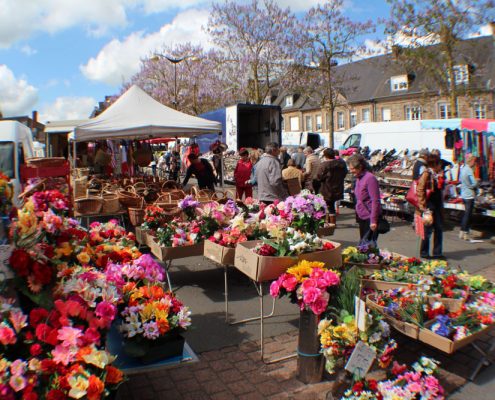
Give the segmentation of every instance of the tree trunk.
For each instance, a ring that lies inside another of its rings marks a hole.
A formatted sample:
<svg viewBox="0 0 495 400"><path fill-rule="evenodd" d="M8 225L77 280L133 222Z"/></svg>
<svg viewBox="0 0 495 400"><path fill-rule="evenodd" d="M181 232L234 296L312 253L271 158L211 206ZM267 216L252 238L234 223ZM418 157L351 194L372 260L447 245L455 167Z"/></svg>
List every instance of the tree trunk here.
<svg viewBox="0 0 495 400"><path fill-rule="evenodd" d="M329 146L330 148L334 148L334 109L333 105L330 105L328 109L329 113Z"/></svg>
<svg viewBox="0 0 495 400"><path fill-rule="evenodd" d="M448 79L448 96L451 112L451 118L458 118L457 101L457 90L456 86L454 69L455 63L453 55L453 49L451 36L451 32L445 27L441 35L444 49L444 54L446 59Z"/></svg>

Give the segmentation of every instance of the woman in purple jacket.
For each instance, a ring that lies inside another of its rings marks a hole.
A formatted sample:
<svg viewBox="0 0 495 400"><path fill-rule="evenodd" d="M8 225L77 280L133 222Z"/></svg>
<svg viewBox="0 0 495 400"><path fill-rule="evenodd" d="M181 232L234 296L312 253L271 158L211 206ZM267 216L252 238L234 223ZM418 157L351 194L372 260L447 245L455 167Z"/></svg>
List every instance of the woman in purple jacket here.
<svg viewBox="0 0 495 400"><path fill-rule="evenodd" d="M378 182L376 178L367 168L367 163L363 155L355 154L348 159L349 170L356 178L354 193L355 197L355 210L360 232L360 238L362 239L371 231L371 237L366 237L370 240L376 241L378 237L378 222L381 212L380 191Z"/></svg>

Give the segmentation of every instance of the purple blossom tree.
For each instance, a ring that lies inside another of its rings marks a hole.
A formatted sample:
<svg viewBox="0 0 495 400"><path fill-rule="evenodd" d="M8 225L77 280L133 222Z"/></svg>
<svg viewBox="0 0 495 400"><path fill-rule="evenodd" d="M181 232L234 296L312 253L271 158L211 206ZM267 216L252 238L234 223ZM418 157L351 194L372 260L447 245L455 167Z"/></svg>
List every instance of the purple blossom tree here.
<svg viewBox="0 0 495 400"><path fill-rule="evenodd" d="M470 86L470 82L459 82L459 68L466 68L469 75L469 65L456 65L459 58L459 42L482 25L489 23L494 20L495 4L494 0L387 0L391 7L391 12L386 31L390 35L395 52L399 59L409 70L419 70L426 75L427 81L424 90L429 91L432 87L431 83L440 88L440 93L448 97L450 106L451 118L458 117L457 98L461 95L468 95L474 92L475 88Z"/></svg>
<svg viewBox="0 0 495 400"><path fill-rule="evenodd" d="M154 98L164 104L190 114L197 115L210 110L221 107L234 101L232 91L224 89L229 86L228 78L223 71L224 62L221 54L216 50L204 51L202 47L186 43L173 48L165 47L159 55L152 55L148 58L142 60L141 70L131 78L129 83L124 86L124 90L133 84L137 84ZM183 60L175 65L165 57ZM177 68L177 81L175 85L175 68ZM174 103L177 93L177 104Z"/></svg>
<svg viewBox="0 0 495 400"><path fill-rule="evenodd" d="M332 148L334 144L334 112L337 106L346 105L345 90L349 90L349 83L354 77L345 75L337 67L339 63L351 61L366 51L365 47L361 42L365 35L374 32L374 25L371 21L363 22L355 22L343 14L343 0L335 0L311 8L299 23L297 29L300 33L295 48L295 62L290 74L283 84L307 97L313 102L319 104L321 108L328 111L329 121L329 143Z"/></svg>
<svg viewBox="0 0 495 400"><path fill-rule="evenodd" d="M223 3L214 3L212 9L206 30L210 34L215 45L224 52L226 64L225 71L229 78L232 88L237 92L239 97L259 104L263 103L270 91L287 72L293 57L292 50L295 33L295 18L288 8L283 10L272 0L252 0L247 4L240 4L236 1L228 0Z"/></svg>

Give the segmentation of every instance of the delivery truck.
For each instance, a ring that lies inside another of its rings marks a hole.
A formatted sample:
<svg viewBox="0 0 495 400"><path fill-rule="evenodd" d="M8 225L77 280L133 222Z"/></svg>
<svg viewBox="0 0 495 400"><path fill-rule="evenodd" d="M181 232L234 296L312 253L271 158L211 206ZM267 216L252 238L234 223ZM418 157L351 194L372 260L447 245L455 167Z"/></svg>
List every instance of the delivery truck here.
<svg viewBox="0 0 495 400"><path fill-rule="evenodd" d="M199 136L196 139L202 153L207 152L211 144L218 140L228 145L228 150L238 151L241 147L252 148L264 148L267 143L272 142L281 143L281 110L280 106L251 104L236 104L199 115L199 117L222 123L222 132L218 134L211 134Z"/></svg>

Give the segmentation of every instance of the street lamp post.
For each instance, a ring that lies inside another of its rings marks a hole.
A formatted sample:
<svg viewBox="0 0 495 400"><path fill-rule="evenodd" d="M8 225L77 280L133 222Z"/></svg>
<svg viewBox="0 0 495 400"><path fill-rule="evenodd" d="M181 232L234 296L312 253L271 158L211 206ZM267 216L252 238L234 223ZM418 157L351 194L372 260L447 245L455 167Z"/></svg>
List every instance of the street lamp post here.
<svg viewBox="0 0 495 400"><path fill-rule="evenodd" d="M181 62L187 58L185 57L178 58L174 58L167 56L163 56L174 65L174 107L177 111L178 106L178 102L177 83L177 65Z"/></svg>

